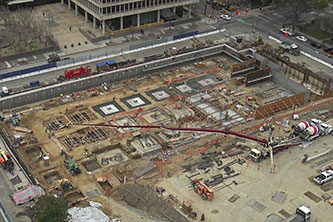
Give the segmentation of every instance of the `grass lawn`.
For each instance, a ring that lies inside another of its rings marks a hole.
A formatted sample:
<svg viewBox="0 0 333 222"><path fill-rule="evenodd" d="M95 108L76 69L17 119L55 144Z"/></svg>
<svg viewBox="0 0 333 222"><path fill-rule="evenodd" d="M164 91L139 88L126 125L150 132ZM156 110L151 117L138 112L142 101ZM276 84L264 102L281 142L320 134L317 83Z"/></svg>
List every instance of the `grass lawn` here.
<svg viewBox="0 0 333 222"><path fill-rule="evenodd" d="M330 37L330 34L319 29L315 26L307 26L305 27L300 27L301 30L305 33L320 40Z"/></svg>
<svg viewBox="0 0 333 222"><path fill-rule="evenodd" d="M325 42L333 46L333 40L332 39L330 40L326 40Z"/></svg>

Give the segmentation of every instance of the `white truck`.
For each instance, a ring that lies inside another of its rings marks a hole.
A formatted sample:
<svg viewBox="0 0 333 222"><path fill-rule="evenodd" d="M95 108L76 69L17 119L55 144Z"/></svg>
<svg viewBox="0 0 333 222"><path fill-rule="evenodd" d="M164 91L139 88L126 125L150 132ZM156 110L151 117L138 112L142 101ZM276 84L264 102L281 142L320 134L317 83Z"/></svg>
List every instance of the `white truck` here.
<svg viewBox="0 0 333 222"><path fill-rule="evenodd" d="M322 172L320 172L322 173L314 178L314 182L319 185L321 185L327 182L328 182L333 179L333 170L327 170Z"/></svg>
<svg viewBox="0 0 333 222"><path fill-rule="evenodd" d="M328 135L333 133L333 127L331 125L324 123L322 123L319 125L320 129L320 135L323 136Z"/></svg>
<svg viewBox="0 0 333 222"><path fill-rule="evenodd" d="M320 134L320 130L319 126L315 126L313 125L307 128L302 132L301 137L302 138L308 141L312 141L318 138Z"/></svg>
<svg viewBox="0 0 333 222"><path fill-rule="evenodd" d="M309 221L310 217L311 217L311 213L310 209L305 206L301 206L296 209L296 213L292 215L286 219L286 222L304 222Z"/></svg>

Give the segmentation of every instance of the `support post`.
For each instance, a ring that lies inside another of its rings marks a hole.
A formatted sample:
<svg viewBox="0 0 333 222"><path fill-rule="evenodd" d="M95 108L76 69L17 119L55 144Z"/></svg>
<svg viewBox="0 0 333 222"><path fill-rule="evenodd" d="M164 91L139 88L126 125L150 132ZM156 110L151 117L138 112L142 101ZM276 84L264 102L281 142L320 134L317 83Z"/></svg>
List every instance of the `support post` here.
<svg viewBox="0 0 333 222"><path fill-rule="evenodd" d="M64 0L61 0L61 5L64 5Z"/></svg>
<svg viewBox="0 0 333 222"><path fill-rule="evenodd" d="M88 20L88 13L89 12L85 11L85 21L87 24Z"/></svg>
<svg viewBox="0 0 333 222"><path fill-rule="evenodd" d="M137 26L140 26L140 14L137 14Z"/></svg>
<svg viewBox="0 0 333 222"><path fill-rule="evenodd" d="M68 0L68 10L71 10L71 0Z"/></svg>
<svg viewBox="0 0 333 222"><path fill-rule="evenodd" d="M75 15L78 16L78 6L79 5L75 4Z"/></svg>
<svg viewBox="0 0 333 222"><path fill-rule="evenodd" d="M157 22L160 22L160 10L157 10Z"/></svg>
<svg viewBox="0 0 333 222"><path fill-rule="evenodd" d="M120 17L120 30L124 29L123 28L123 17L124 16Z"/></svg>
<svg viewBox="0 0 333 222"><path fill-rule="evenodd" d="M191 17L191 3L188 7L188 17Z"/></svg>
<svg viewBox="0 0 333 222"><path fill-rule="evenodd" d="M93 16L93 28L96 28L96 17Z"/></svg>
<svg viewBox="0 0 333 222"><path fill-rule="evenodd" d="M102 33L104 36L106 29L105 24L105 20L103 20L102 23Z"/></svg>

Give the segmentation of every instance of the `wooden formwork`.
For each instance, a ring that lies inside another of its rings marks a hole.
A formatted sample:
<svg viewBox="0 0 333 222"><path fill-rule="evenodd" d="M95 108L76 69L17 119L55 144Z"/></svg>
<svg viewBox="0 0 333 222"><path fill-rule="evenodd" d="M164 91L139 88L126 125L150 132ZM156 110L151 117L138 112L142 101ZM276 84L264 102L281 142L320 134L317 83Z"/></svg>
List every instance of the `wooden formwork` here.
<svg viewBox="0 0 333 222"><path fill-rule="evenodd" d="M272 103L262 106L261 106L256 109L255 118L256 119L260 119L269 117L281 111L283 111L289 109L293 107L299 107L304 104L304 101L305 93L301 93L293 96L288 97Z"/></svg>

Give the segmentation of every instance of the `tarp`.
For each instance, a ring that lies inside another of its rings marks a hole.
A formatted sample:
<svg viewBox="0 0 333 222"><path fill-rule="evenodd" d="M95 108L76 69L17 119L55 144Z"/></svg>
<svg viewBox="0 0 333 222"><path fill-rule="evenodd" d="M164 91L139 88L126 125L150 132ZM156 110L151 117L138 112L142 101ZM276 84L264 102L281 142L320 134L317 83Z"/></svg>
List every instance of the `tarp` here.
<svg viewBox="0 0 333 222"><path fill-rule="evenodd" d="M41 187L37 186L28 186L28 187L24 189L14 193L12 196L12 198L16 205L22 204L28 202L36 197L41 197L39 196L45 195L45 193L43 189Z"/></svg>
<svg viewBox="0 0 333 222"><path fill-rule="evenodd" d="M94 202L90 201L90 206L83 208L75 207L68 209L69 217L69 222L110 222L110 220L108 216L104 214L101 210L100 210L97 208L101 206L101 204Z"/></svg>
<svg viewBox="0 0 333 222"><path fill-rule="evenodd" d="M111 65L116 65L117 64L115 60L110 60L106 62L106 64Z"/></svg>
<svg viewBox="0 0 333 222"><path fill-rule="evenodd" d="M97 68L98 67L101 67L106 66L106 63L104 62L98 62L100 63L96 63Z"/></svg>

